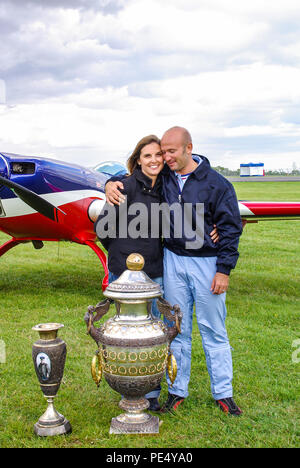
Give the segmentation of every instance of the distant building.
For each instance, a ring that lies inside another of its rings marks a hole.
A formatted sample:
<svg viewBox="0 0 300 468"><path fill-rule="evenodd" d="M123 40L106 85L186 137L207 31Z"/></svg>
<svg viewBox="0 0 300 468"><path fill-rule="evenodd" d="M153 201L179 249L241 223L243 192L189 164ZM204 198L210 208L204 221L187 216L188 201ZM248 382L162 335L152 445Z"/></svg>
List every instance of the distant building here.
<svg viewBox="0 0 300 468"><path fill-rule="evenodd" d="M264 176L265 174L264 167L264 163L249 163L247 164L240 164L240 175L241 177L254 176Z"/></svg>

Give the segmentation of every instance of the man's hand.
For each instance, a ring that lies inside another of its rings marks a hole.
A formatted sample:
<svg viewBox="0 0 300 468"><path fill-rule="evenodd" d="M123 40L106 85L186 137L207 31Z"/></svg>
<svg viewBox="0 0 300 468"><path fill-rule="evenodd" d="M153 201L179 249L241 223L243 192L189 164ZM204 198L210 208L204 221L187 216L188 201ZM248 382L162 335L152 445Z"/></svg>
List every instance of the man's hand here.
<svg viewBox="0 0 300 468"><path fill-rule="evenodd" d="M105 189L105 193L107 202L110 205L119 205L125 200L125 196L118 190L121 189L121 191L124 187L122 182L120 181L111 182L113 181L106 183Z"/></svg>
<svg viewBox="0 0 300 468"><path fill-rule="evenodd" d="M213 231L210 232L210 236L213 242L215 243L219 242L219 236L217 228L217 227L214 223L214 227Z"/></svg>
<svg viewBox="0 0 300 468"><path fill-rule="evenodd" d="M217 272L214 278L213 279L211 287L211 292L214 294L220 295L228 290L229 282L229 275Z"/></svg>

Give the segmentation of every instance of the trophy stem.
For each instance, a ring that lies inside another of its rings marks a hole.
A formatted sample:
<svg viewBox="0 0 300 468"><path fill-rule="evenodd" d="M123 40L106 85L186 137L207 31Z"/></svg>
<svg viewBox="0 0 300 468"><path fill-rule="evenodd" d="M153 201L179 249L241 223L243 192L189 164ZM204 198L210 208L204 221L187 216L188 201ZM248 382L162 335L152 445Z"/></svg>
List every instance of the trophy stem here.
<svg viewBox="0 0 300 468"><path fill-rule="evenodd" d="M144 412L149 406L148 400L144 398L136 399L130 399L123 398L119 404L120 408L126 411L126 412L112 419L110 431L111 434L155 434L159 433L159 418Z"/></svg>
<svg viewBox="0 0 300 468"><path fill-rule="evenodd" d="M48 405L45 412L34 426L34 432L39 436L50 436L57 435L66 434L71 432L71 426L68 420L66 420L64 416L57 412L54 406L53 401L55 397L50 397L48 396L46 397Z"/></svg>
<svg viewBox="0 0 300 468"><path fill-rule="evenodd" d="M57 412L55 408L53 403L54 399L54 397L45 397L48 403L48 406L46 411L41 417L39 420L39 424L46 426L53 425L57 425L61 424L64 420L64 417Z"/></svg>

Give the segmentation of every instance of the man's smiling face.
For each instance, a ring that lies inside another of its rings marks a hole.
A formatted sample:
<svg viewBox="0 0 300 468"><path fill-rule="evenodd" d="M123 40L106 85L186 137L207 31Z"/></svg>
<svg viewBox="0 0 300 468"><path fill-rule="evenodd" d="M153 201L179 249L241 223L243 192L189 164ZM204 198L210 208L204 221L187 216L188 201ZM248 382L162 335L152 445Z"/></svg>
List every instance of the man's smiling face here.
<svg viewBox="0 0 300 468"><path fill-rule="evenodd" d="M161 147L163 155L165 161L168 165L171 170L180 173L184 174L188 165L189 165L191 159L192 149L192 143L184 144L183 136L181 132L177 130L170 130L165 133L162 138L161 143Z"/></svg>

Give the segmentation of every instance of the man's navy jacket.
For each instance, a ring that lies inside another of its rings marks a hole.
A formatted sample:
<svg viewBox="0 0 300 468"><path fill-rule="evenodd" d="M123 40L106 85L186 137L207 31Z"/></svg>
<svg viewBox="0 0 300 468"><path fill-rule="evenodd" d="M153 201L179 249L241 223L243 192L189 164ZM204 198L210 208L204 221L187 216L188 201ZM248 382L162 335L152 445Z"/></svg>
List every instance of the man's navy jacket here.
<svg viewBox="0 0 300 468"><path fill-rule="evenodd" d="M202 247L197 249L191 249L187 248L186 243L192 240L185 236L184 229L181 237L179 238L174 235L174 216L171 217L170 238L164 238L164 246L179 256L208 257L217 256L217 271L226 274L230 274L231 269L235 267L239 255L238 250L239 238L242 232L242 223L235 191L232 185L227 179L211 168L209 161L203 156L194 155L202 159L201 163L189 176L181 192L175 174L166 164L162 172L163 178L163 198L170 206L174 203L189 204L193 204L192 213L192 220L195 231L196 227L196 204L204 204L204 241ZM216 223L220 239L218 243L214 244L209 235Z"/></svg>

